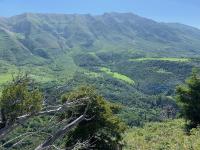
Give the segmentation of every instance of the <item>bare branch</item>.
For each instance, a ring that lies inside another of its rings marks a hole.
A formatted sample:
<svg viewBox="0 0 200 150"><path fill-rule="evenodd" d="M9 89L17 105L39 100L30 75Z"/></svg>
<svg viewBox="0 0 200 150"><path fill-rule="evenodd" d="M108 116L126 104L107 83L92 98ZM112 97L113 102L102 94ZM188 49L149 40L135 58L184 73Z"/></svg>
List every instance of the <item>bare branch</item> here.
<svg viewBox="0 0 200 150"><path fill-rule="evenodd" d="M78 100L66 103L62 105L58 105L57 108L55 105L54 109L48 110L46 109L50 109L48 107L43 109L45 109L45 111L41 111L37 113L31 114L27 114L17 117L15 122L10 123L4 127L0 129L0 139L4 138L5 136L21 124L25 124L23 123L25 122L30 118L34 116L47 115L56 114L54 113L60 112L66 109L67 108L74 107L79 105L83 105L85 104L81 102L84 100L90 99L87 97L79 99Z"/></svg>
<svg viewBox="0 0 200 150"><path fill-rule="evenodd" d="M7 125L3 128L0 129L0 139L4 138L4 137L18 126L18 125L13 123L8 125Z"/></svg>
<svg viewBox="0 0 200 150"><path fill-rule="evenodd" d="M56 140L65 134L78 124L82 121L85 120L85 117L89 107L89 102L88 104L83 114L83 115L80 116L76 119L75 120L68 124L63 128L58 131L52 136L50 137L46 140L40 145L34 150L41 150L46 148L53 144L55 141Z"/></svg>
<svg viewBox="0 0 200 150"><path fill-rule="evenodd" d="M73 148L71 149L73 150L77 150L86 149L90 147L91 145L90 144L90 140L87 140L83 142L77 142Z"/></svg>
<svg viewBox="0 0 200 150"><path fill-rule="evenodd" d="M36 150L40 150L45 149L43 148L50 146L48 145L52 145L53 142L67 132L72 128L82 121L83 119L84 121L84 115L82 115L75 120L67 125L62 129L56 132L53 136L49 137L46 141L35 149Z"/></svg>
<svg viewBox="0 0 200 150"><path fill-rule="evenodd" d="M33 134L35 132L28 132L23 134L22 134L8 141L2 145L1 144L0 148L4 148L3 147L11 142L24 136L27 136Z"/></svg>

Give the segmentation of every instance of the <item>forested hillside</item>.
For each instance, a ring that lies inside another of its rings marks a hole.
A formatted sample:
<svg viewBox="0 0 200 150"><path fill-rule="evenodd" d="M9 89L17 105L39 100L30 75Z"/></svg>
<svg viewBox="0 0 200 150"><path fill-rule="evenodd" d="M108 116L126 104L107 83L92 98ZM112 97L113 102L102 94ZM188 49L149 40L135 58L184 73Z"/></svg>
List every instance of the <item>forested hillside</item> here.
<svg viewBox="0 0 200 150"><path fill-rule="evenodd" d="M137 125L145 120L149 121L166 119L166 107L170 107L174 110L172 116L174 117L176 113L176 107L172 97L174 93L174 89L176 85L182 83L191 72L192 68L199 66L200 44L200 31L195 28L180 24L166 23L160 23L129 13L107 13L98 16L84 15L35 14L27 13L9 18L1 18L0 29L0 80L1 85L12 79L12 75L16 75L19 70L27 72L43 86L49 88L55 85L66 85L63 90L68 91L76 85L89 83L95 86L105 98L111 101L118 102L128 107L124 109L122 116L127 120L130 125Z"/></svg>

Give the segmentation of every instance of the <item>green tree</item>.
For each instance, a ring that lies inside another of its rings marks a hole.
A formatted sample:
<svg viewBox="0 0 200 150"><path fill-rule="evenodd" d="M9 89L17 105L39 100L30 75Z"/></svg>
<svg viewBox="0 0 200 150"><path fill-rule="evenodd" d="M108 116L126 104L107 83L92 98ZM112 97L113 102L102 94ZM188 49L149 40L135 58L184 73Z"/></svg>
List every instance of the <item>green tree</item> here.
<svg viewBox="0 0 200 150"><path fill-rule="evenodd" d="M67 148L68 147L80 141L82 141L89 140L95 150L96 149L113 150L120 145L120 143L122 140L122 134L125 130L126 129L126 125L116 116L112 113L117 111L119 107L107 102L102 96L99 96L93 88L84 86L86 87L81 87L69 93L62 96L62 102L73 101L77 100L78 99L82 99L82 103L83 103L87 104L89 101L89 109L87 113L87 116L88 120L86 120L80 123L74 130L69 133L68 137L69 137L66 143ZM77 116L83 113L85 107L86 106L82 105L78 107L76 107L67 112L67 115L72 116Z"/></svg>
<svg viewBox="0 0 200 150"><path fill-rule="evenodd" d="M176 91L177 93L177 100L180 105L181 111L186 120L189 120L191 125L192 125L195 127L200 124L200 79L199 75L195 72L193 72L190 78L186 80L186 84L181 86L178 86Z"/></svg>
<svg viewBox="0 0 200 150"><path fill-rule="evenodd" d="M1 117L3 121L3 123L2 124L14 122L16 118L22 115L29 114L33 114L41 110L42 106L43 95L42 94L34 85L34 84L30 78L26 75L20 75L13 79L13 80L11 83L4 87L0 101Z"/></svg>

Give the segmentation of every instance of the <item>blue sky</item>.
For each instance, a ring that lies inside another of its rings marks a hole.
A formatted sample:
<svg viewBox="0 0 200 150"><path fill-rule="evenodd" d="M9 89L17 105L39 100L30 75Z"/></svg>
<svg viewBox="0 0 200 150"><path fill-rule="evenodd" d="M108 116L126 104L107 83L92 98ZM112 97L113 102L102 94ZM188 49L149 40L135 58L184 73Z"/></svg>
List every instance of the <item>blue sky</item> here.
<svg viewBox="0 0 200 150"><path fill-rule="evenodd" d="M186 24L194 26L200 28L200 0L0 0L0 16L11 16L22 13L26 12L49 13L65 13L69 14L74 13L83 14L87 13L92 14L101 14L105 12L131 12L139 15L145 17L153 19L157 21L166 22L177 22Z"/></svg>

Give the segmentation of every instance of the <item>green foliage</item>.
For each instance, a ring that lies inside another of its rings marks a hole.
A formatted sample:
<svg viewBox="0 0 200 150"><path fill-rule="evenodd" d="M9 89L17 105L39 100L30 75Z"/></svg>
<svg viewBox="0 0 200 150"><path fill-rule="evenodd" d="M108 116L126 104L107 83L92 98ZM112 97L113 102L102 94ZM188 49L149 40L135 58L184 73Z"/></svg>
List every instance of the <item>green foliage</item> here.
<svg viewBox="0 0 200 150"><path fill-rule="evenodd" d="M124 140L126 143L124 150L139 150L137 149L144 150L199 150L200 148L200 128L195 129L191 130L189 134L186 134L184 129L185 127L185 121L181 119L177 120L171 120L160 123L147 123L144 127L140 128L138 127L132 128L128 130L127 131L124 137Z"/></svg>
<svg viewBox="0 0 200 150"><path fill-rule="evenodd" d="M124 75L120 74L116 72L113 72L109 69L104 67L103 66L100 70L106 73L114 78L121 80L130 84L134 84L135 82L130 78Z"/></svg>
<svg viewBox="0 0 200 150"><path fill-rule="evenodd" d="M52 116L40 116L34 117L33 115L27 122L23 123L23 126L19 126L13 131L4 138L2 139L0 139L0 146L5 145L2 147L0 147L0 149L5 150L9 149L10 150L32 150L36 148L39 144L47 138L49 134L46 133L52 133L58 130L51 127L55 126L55 122L57 122L56 118L54 119L53 120ZM16 143L21 140L23 140L17 144ZM61 140L59 141L64 143L64 141ZM57 145L57 143L54 144Z"/></svg>
<svg viewBox="0 0 200 150"><path fill-rule="evenodd" d="M149 57L145 58L141 58L133 59L129 59L129 61L156 61L157 60L164 61L179 62L189 62L189 59L187 58L174 58L170 57L156 58L152 58Z"/></svg>
<svg viewBox="0 0 200 150"><path fill-rule="evenodd" d="M175 109L173 116L174 117L175 117L177 108L174 100L165 95L145 95L144 93L140 92L136 89L136 87L109 76L89 76L80 72L78 72L74 78L74 79L69 81L64 85L68 85L62 90L65 91L69 91L75 87L78 86L85 84L89 84L95 87L99 93L105 97L105 99L110 101L113 102L122 104L124 106L119 116L129 125L131 126L135 126L141 125L145 122L152 121L159 121L163 120L167 118L166 116L162 117L162 113L165 113L165 108L166 106L170 106Z"/></svg>
<svg viewBox="0 0 200 150"><path fill-rule="evenodd" d="M0 75L0 84L3 84L11 80L12 78L11 74L7 74L9 73Z"/></svg>
<svg viewBox="0 0 200 150"><path fill-rule="evenodd" d="M195 72L193 72L192 76L186 81L186 85L181 86L177 87L177 101L179 102L182 109L183 116L188 120L190 121L191 125L192 125L196 126L200 124L200 79L199 75Z"/></svg>
<svg viewBox="0 0 200 150"><path fill-rule="evenodd" d="M153 22L150 20L131 14L109 13L98 17L87 15L65 15L43 14L24 14L5 19L1 22L0 29L0 90L2 89L2 85L6 83L10 78L12 74L16 74L18 69L23 71L30 72L30 76L43 86L56 83L57 85L76 80L76 85L83 81L87 83L92 83L100 92L105 98L111 101L119 102L128 107L123 116L127 116L126 120L131 124L142 124L144 118L144 112L147 108L149 112L147 118L150 120L159 120L158 115L161 109L162 105L155 105L157 98L153 101L155 95L173 96L175 86L183 82L190 72L192 67L199 66L200 62L197 57L195 60L190 58L200 56L198 49L200 46L200 31L188 26L176 24L164 24ZM102 71L98 68L106 67ZM69 84L67 90L72 89ZM131 59L140 61L128 61ZM130 112L133 115L126 115Z"/></svg>
<svg viewBox="0 0 200 150"><path fill-rule="evenodd" d="M43 97L41 92L33 85L34 83L30 80L28 76L23 76L19 75L8 85L3 89L2 94L0 101L0 106L2 115L4 115L5 119L10 121L14 121L18 116L26 114L33 114L37 112L41 109Z"/></svg>
<svg viewBox="0 0 200 150"><path fill-rule="evenodd" d="M50 87L56 88L61 84L65 84L61 87L63 91L69 91L75 86L85 83L91 84L97 88L100 94L110 101L119 103L123 105L123 109L118 115L131 126L140 126L149 121L160 121L165 119L165 107L170 106L177 110L177 107L173 99L174 91L176 85L182 83L189 74L194 66L199 67L200 65L199 57L200 37L200 31L194 28L178 24L169 24L159 23L131 14L107 13L101 16L79 15L30 14L24 14L9 18L4 18L0 25L0 90L6 82L11 79L11 75L16 73L18 69L30 72L30 76L41 84L47 92L50 104L56 104L54 96L58 97ZM73 133L80 134L83 140L90 135L86 134L86 137L82 134L91 128L91 132L95 131L95 137L91 135L93 139L106 139L99 142L112 144L117 142L116 138L112 139L111 137L118 137L118 134L113 136L111 131L122 130L117 124L120 121L115 117L111 117L111 114L119 112L119 107L106 103L102 97L96 96L95 92L89 92L83 89L95 99L91 105L99 108L91 107L89 117L97 113L100 120L94 117L94 123L90 121L82 123ZM4 88L1 103L1 108L6 108L7 118L14 119L19 115L26 113L33 113L41 109L41 93L36 89L32 90L28 83L14 85L13 83ZM86 95L80 92L72 92L70 98L63 98L64 101ZM163 147L160 143L160 149L168 149L169 145L167 141L163 141ZM84 109L81 106L76 109L78 115L82 113ZM188 93L188 85L182 91ZM78 141L76 135L71 133L72 137ZM197 109L193 110L197 112L189 111L198 115ZM98 128L92 128L94 124ZM73 113L68 112L68 116ZM30 128L36 124L34 122ZM175 117L176 113L171 116ZM112 126L114 121L116 124ZM109 128L105 128L108 124Z"/></svg>
<svg viewBox="0 0 200 150"><path fill-rule="evenodd" d="M113 112L117 112L119 108L119 106L114 106L107 102L106 101L103 97L98 95L93 88L84 86L86 87L81 87L67 94L63 95L62 100L64 102L69 101L73 101L82 98L87 98L88 96L89 100L83 101L86 105L89 101L89 109L87 113L87 117L91 120L87 120L80 123L77 128L76 128L68 135L69 139L67 140L66 145L69 146L75 144L78 140L82 141L90 139L90 143L93 143L94 147L98 149L112 149L114 150L120 143L122 139L122 133L125 131L126 127L125 125L117 116L113 115ZM85 106L79 106L81 107L76 108L67 113L71 115L74 113L72 112L76 112L76 116L81 115L84 111Z"/></svg>

